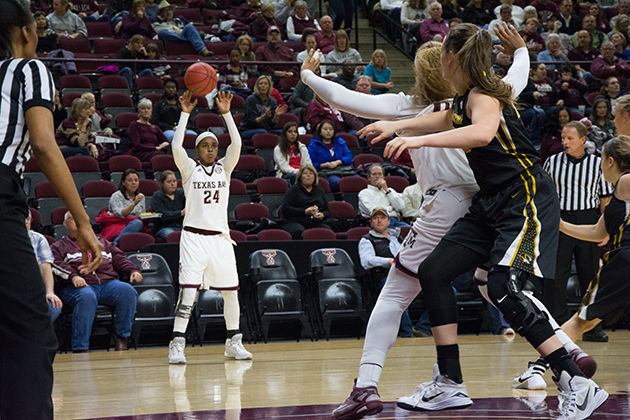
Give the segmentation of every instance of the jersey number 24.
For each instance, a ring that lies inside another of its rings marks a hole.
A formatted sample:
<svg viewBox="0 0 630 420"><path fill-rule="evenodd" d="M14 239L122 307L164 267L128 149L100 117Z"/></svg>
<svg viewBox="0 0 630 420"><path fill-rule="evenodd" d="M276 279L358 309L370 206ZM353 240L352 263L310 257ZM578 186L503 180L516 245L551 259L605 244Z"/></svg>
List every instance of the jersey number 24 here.
<svg viewBox="0 0 630 420"><path fill-rule="evenodd" d="M208 204L217 203L219 202L219 190L214 190L213 194L213 190L205 190L204 193L205 195L204 200L204 204Z"/></svg>

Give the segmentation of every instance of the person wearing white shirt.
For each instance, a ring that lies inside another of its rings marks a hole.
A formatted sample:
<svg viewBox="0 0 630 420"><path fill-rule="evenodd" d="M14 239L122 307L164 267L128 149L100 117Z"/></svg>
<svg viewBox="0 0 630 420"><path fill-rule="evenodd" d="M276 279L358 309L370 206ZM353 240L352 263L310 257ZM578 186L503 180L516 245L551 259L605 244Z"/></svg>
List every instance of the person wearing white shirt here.
<svg viewBox="0 0 630 420"><path fill-rule="evenodd" d="M368 187L359 192L359 210L361 215L365 217L370 217L372 210L378 207L386 208L390 217L390 227L397 227L410 226L406 223L402 222L398 219L404 207L404 202L401 194L396 192L394 189L388 187L384 176L383 167L379 164L372 164L368 169L368 173L367 178L369 183Z"/></svg>
<svg viewBox="0 0 630 420"><path fill-rule="evenodd" d="M423 193L419 183L417 182L413 184L408 186L404 189L402 193L402 197L404 202L404 207L402 211L402 216L406 219L417 219L420 215L420 210L422 205L423 199Z"/></svg>
<svg viewBox="0 0 630 420"><path fill-rule="evenodd" d="M501 8L505 5L511 6L511 12L512 16L515 20L519 24L525 20L525 14L524 9L517 5L514 5L514 0L501 0L501 4L494 8L494 12L498 20L501 18L500 13Z"/></svg>
<svg viewBox="0 0 630 420"><path fill-rule="evenodd" d="M294 9L294 13L292 16L288 16L286 22L287 39L294 41L300 41L302 38L302 34L305 28L312 28L319 32L321 29L316 19L308 15L307 3L302 0L298 0L295 4Z"/></svg>
<svg viewBox="0 0 630 420"><path fill-rule="evenodd" d="M495 41L500 41L495 31L497 26L501 23L506 23L518 28L521 23L521 21L513 17L512 12L512 8L507 3L502 5L498 6L499 10L499 17L493 20L489 23L488 30L494 42Z"/></svg>
<svg viewBox="0 0 630 420"><path fill-rule="evenodd" d="M380 0L381 9L387 11L392 10L396 8L401 8L403 4L403 0Z"/></svg>

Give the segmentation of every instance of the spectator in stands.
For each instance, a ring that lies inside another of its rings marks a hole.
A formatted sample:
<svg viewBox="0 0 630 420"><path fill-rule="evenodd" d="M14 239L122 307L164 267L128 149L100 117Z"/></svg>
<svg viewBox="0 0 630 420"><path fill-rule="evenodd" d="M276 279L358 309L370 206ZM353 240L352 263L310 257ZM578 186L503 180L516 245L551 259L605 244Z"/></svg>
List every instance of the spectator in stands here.
<svg viewBox="0 0 630 420"><path fill-rule="evenodd" d="M148 58L147 52L144 46L144 37L139 34L132 36L128 41L127 46L118 51L117 58L120 59L144 60ZM127 80L129 88L132 89L134 77L143 76L152 76L153 72L149 63L137 63L121 62L117 64L120 69L118 74L122 76Z"/></svg>
<svg viewBox="0 0 630 420"><path fill-rule="evenodd" d="M311 49L316 50L317 48L317 40L315 34L312 30L307 28L303 32L301 40L304 45L305 45L305 49L296 55L296 61L303 63L308 55L308 53ZM321 59L325 60L325 54Z"/></svg>
<svg viewBox="0 0 630 420"><path fill-rule="evenodd" d="M354 90L358 92L368 94L372 94L371 87L371 81L370 77L365 75L361 75L358 79Z"/></svg>
<svg viewBox="0 0 630 420"><path fill-rule="evenodd" d="M292 49L282 44L281 40L280 29L276 26L269 26L267 34L267 43L256 50L256 61L263 61L272 62L281 61L294 61L294 54ZM297 73L297 67L284 65L280 67L262 63L259 67L259 71L264 74L268 74L277 77L290 77Z"/></svg>
<svg viewBox="0 0 630 420"><path fill-rule="evenodd" d="M615 126L612 116L610 102L602 96L597 96L593 102L592 110L589 119L592 124L592 128L598 127L604 135L596 136L589 136L589 140L594 141L596 147L599 148L607 141L618 135L617 134Z"/></svg>
<svg viewBox="0 0 630 420"><path fill-rule="evenodd" d="M66 0L53 0L53 13L49 14L47 17L49 27L60 37L77 38L83 38L87 37L87 30L85 24L81 18L70 10L70 3Z"/></svg>
<svg viewBox="0 0 630 420"><path fill-rule="evenodd" d="M152 108L151 123L161 131L168 142L172 141L182 111L181 106L178 100L178 85L176 79L166 79L164 83L162 98L156 103L154 108ZM185 134L198 135L195 131L191 129L193 123L189 121L189 126Z"/></svg>
<svg viewBox="0 0 630 420"><path fill-rule="evenodd" d="M109 16L98 13L99 7L95 0L73 0L71 4L71 11L78 15L82 19L86 22L88 21L92 22L97 21L105 22L109 22Z"/></svg>
<svg viewBox="0 0 630 420"><path fill-rule="evenodd" d="M615 4L610 12L613 14L620 15L624 14L626 15L630 15L630 1L626 0L621 0Z"/></svg>
<svg viewBox="0 0 630 420"><path fill-rule="evenodd" d="M146 4L144 0L134 0L131 8L128 14L123 15L122 19L114 28L115 35L123 39L129 39L135 35L141 35L144 37L156 40L158 39L157 34L153 28L151 22L147 16L146 17L145 8Z"/></svg>
<svg viewBox="0 0 630 420"><path fill-rule="evenodd" d="M48 21L44 12L39 11L34 14L34 16L36 23L36 28L38 36L38 43L36 49L37 53L46 53L56 49L58 49L58 36L53 29L49 28Z"/></svg>
<svg viewBox="0 0 630 420"><path fill-rule="evenodd" d="M328 204L323 190L319 187L318 174L314 167L310 164L306 164L299 169L296 176L296 183L286 193L282 205L282 214L286 223L283 225L283 229L290 233L293 239L301 239L303 231L310 228L331 228L323 222L329 215Z"/></svg>
<svg viewBox="0 0 630 420"><path fill-rule="evenodd" d="M560 32L561 23L559 19L556 15L552 15L549 19L544 25L546 30L540 34L546 43L548 42L548 38L552 35L558 36L559 48L562 53L566 57L569 51L569 50L573 48L571 37L567 34Z"/></svg>
<svg viewBox="0 0 630 420"><path fill-rule="evenodd" d="M152 211L161 214L161 218L155 220L154 225L155 236L162 239L166 239L169 234L181 231L185 212L185 197L183 189L177 186L177 179L174 172L169 170L161 171L159 179L160 190L156 191L151 198L151 203Z"/></svg>
<svg viewBox="0 0 630 420"><path fill-rule="evenodd" d="M333 25L334 31L342 29L342 22L343 24L343 29L346 33L350 34L353 24L353 19L355 8L355 4L354 0L328 0L329 9L333 12L332 13L335 17Z"/></svg>
<svg viewBox="0 0 630 420"><path fill-rule="evenodd" d="M154 75L163 79L164 80L170 78L169 72L172 66L163 62L167 60L162 54L160 48L156 42L151 42L146 45L145 49L147 54L147 59L156 61L150 64L150 67Z"/></svg>
<svg viewBox="0 0 630 420"><path fill-rule="evenodd" d="M69 234L63 239L54 243L51 248L53 253L56 272L68 282L67 286L61 290L60 296L64 304L73 308L72 315L72 350L76 353L89 351L89 339L98 304L105 304L115 307L115 350L127 350L127 340L131 333L131 327L134 319L138 294L131 284L118 280L124 276L129 276L130 283L137 283L142 281L142 276L139 268L128 259L122 251L109 241L98 234L98 238L103 247L103 262L93 273L82 273L80 268L82 264L81 254L76 241L78 229L71 214L67 212L64 218L64 224Z"/></svg>
<svg viewBox="0 0 630 420"><path fill-rule="evenodd" d="M629 28L630 30L630 16L623 14L612 17L611 24L612 29L608 36L610 40L612 34L616 32L620 32L624 37L627 40L630 33Z"/></svg>
<svg viewBox="0 0 630 420"><path fill-rule="evenodd" d="M67 118L67 112L62 103L60 94L59 89L55 89L55 94L53 106L53 117L54 127L59 127L63 120Z"/></svg>
<svg viewBox="0 0 630 420"><path fill-rule="evenodd" d="M494 17L492 10L485 0L471 0L465 8L461 16L463 21L468 23L472 23L476 25L481 27L486 25L495 18Z"/></svg>
<svg viewBox="0 0 630 420"><path fill-rule="evenodd" d="M567 62L568 60L566 56L562 51L560 47L560 39L558 34L552 33L548 35L546 43L546 49L538 53L537 60L541 62ZM556 71L556 66L548 63L547 67L547 71Z"/></svg>
<svg viewBox="0 0 630 420"><path fill-rule="evenodd" d="M376 95L378 94L385 93L394 87L393 81L391 79L391 70L388 66L387 61L387 56L384 50L380 49L376 49L372 54L370 62L362 73L370 78L371 86L371 92Z"/></svg>
<svg viewBox="0 0 630 420"><path fill-rule="evenodd" d="M294 41L300 41L303 33L304 29L309 28L319 31L321 29L316 19L308 15L307 5L304 0L298 0L294 6L294 13L292 16L288 16L286 24L287 39Z"/></svg>
<svg viewBox="0 0 630 420"><path fill-rule="evenodd" d="M351 114L339 111L322 101L321 98L315 97L315 99L308 104L303 115L303 121L308 131L313 132L321 121L327 120L333 123L335 132L347 132L355 135L357 130L361 129L363 125L357 117Z"/></svg>
<svg viewBox="0 0 630 420"><path fill-rule="evenodd" d="M409 185L405 188L401 194L404 202L404 207L402 210L402 215L405 221L412 225L416 218L420 217L420 209L422 205L423 199L423 193L419 184L420 183L416 183Z"/></svg>
<svg viewBox="0 0 630 420"><path fill-rule="evenodd" d="M576 112L583 116L585 115L586 103L584 96L588 88L587 83L578 74L574 65L570 64L564 64L561 69L560 78L554 83L558 92L558 99L563 101L565 106L570 110L568 111Z"/></svg>
<svg viewBox="0 0 630 420"><path fill-rule="evenodd" d="M260 13L261 0L248 0L240 4L232 9L232 14L235 19L247 25L253 22Z"/></svg>
<svg viewBox="0 0 630 420"><path fill-rule="evenodd" d="M442 18L442 5L437 2L429 4L428 11L430 17L422 22L420 26L420 35L422 42L426 42L436 40L436 39L441 42L442 38L448 34L449 30L448 22Z"/></svg>
<svg viewBox="0 0 630 420"><path fill-rule="evenodd" d="M530 138L535 145L540 144L542 135L542 129L548 115L554 111L554 106L559 106L565 104L557 99L558 94L554 84L548 79L546 67L542 62L537 64L532 64L531 74L526 87L519 97L519 103L525 108L521 110L521 118L529 131Z"/></svg>
<svg viewBox="0 0 630 420"><path fill-rule="evenodd" d="M49 14L52 10L52 2L49 0L31 0L30 3L30 8L32 13L36 13L37 11L41 11L45 13L45 14Z"/></svg>
<svg viewBox="0 0 630 420"><path fill-rule="evenodd" d="M138 120L130 123L127 131L128 137L132 144L132 154L144 162L150 162L153 157L162 154L168 150L170 143L168 139L157 125L152 124L150 120L152 116L152 103L149 99L143 98L138 102Z"/></svg>
<svg viewBox="0 0 630 420"><path fill-rule="evenodd" d="M333 79L334 82L340 84L346 88L350 90L354 90L358 79L355 70L356 67L354 63L350 61L345 61L342 66L342 72L338 76Z"/></svg>
<svg viewBox="0 0 630 420"><path fill-rule="evenodd" d="M498 6L499 10L499 16L495 19L490 22L488 26L488 30L494 42L499 42L499 38L496 34L495 29L499 23L505 23L514 27L517 28L519 27L521 22L513 17L512 13L512 9L519 6L512 6L509 4L503 4Z"/></svg>
<svg viewBox="0 0 630 420"><path fill-rule="evenodd" d="M139 216L146 211L146 205L145 196L139 190L139 179L137 171L133 169L126 169L123 173L119 184L118 191L114 192L110 198L109 202L108 211L113 217L118 219L117 222L119 229L113 231L111 240L116 246L120 238L126 234L141 232L143 229L143 223Z"/></svg>
<svg viewBox="0 0 630 420"><path fill-rule="evenodd" d="M494 8L494 13L496 18L500 20L502 16L501 11L506 5L510 7L510 16L514 21L513 25L516 29L524 20L524 10L519 6L513 4L515 0L501 0L500 4ZM493 32L489 33L494 36Z"/></svg>
<svg viewBox="0 0 630 420"><path fill-rule="evenodd" d="M313 164L314 168L318 170L320 176L327 178L330 185L331 191L335 192L339 191L339 183L340 177L354 174L351 167L353 156L345 142L342 138L336 135L335 127L332 121L328 120L322 120L315 128L315 135L309 144L308 149L309 155Z"/></svg>
<svg viewBox="0 0 630 420"><path fill-rule="evenodd" d="M527 49L532 53L537 54L545 49L545 42L541 35L537 31L539 23L538 18L533 17L526 20L524 29L519 32L523 38L526 42Z"/></svg>
<svg viewBox="0 0 630 420"><path fill-rule="evenodd" d="M308 106L314 99L314 93L312 89L301 80L297 84L292 93L290 100L290 104L292 109L291 112L295 115L302 120L302 117ZM316 74L320 75L319 74L319 66Z"/></svg>
<svg viewBox="0 0 630 420"><path fill-rule="evenodd" d="M456 18L460 18L464 8L460 6L458 0L437 0L442 7L442 18L449 20Z"/></svg>
<svg viewBox="0 0 630 420"><path fill-rule="evenodd" d="M301 167L312 164L307 148L303 143L298 140L298 124L295 122L287 122L284 126L281 133L278 144L274 149L273 154L276 172L276 176L285 179L290 185L295 183L295 178Z"/></svg>
<svg viewBox="0 0 630 420"><path fill-rule="evenodd" d="M219 69L219 82L220 90L229 90L245 99L252 93L252 90L248 88L247 83L249 76L247 65L241 64L241 51L237 48L233 48L229 53L229 63L221 66Z"/></svg>
<svg viewBox="0 0 630 420"><path fill-rule="evenodd" d="M621 32L613 31L609 37L615 48L615 56L622 59L626 60L630 59L630 50L626 49L627 44L625 35Z"/></svg>
<svg viewBox="0 0 630 420"><path fill-rule="evenodd" d="M333 30L333 21L331 17L327 15L320 18L319 22L321 30L315 34L319 50L324 54L327 54L332 51L335 47L335 40L336 34Z"/></svg>
<svg viewBox="0 0 630 420"><path fill-rule="evenodd" d="M524 19L521 24L518 28L519 32L525 30L526 23L528 19L533 18L535 18L539 21L538 26L536 30L537 33L541 33L545 30L544 29L542 25L538 16L537 10L533 6L529 5L523 9L524 11Z"/></svg>
<svg viewBox="0 0 630 420"><path fill-rule="evenodd" d="M278 106L276 100L270 96L271 91L273 87L273 83L270 76L264 75L260 75L254 85L253 94L248 97L246 103L245 117L243 121L241 135L244 138L251 138L254 134L263 133L275 129L279 115L287 111L287 105Z"/></svg>
<svg viewBox="0 0 630 420"><path fill-rule="evenodd" d="M536 9L538 13L538 19L544 22L548 20L549 16L554 14L558 14L559 10L557 5L554 1L548 0L533 0L530 5Z"/></svg>
<svg viewBox="0 0 630 420"><path fill-rule="evenodd" d="M376 208L385 208L390 219L390 227L398 227L409 226L408 224L399 220L405 205L402 195L392 188L388 187L387 182L384 177L384 172L381 164L373 164L368 168L367 175L369 185L358 194L359 204L359 212L361 216L369 218L372 212Z"/></svg>
<svg viewBox="0 0 630 420"><path fill-rule="evenodd" d="M546 122L539 152L541 163L544 163L548 157L564 151L564 147L562 141L562 131L565 126L571 119L569 110L563 106L559 106L549 117Z"/></svg>
<svg viewBox="0 0 630 420"><path fill-rule="evenodd" d="M25 219L25 223L28 234L40 271L45 287L46 293L45 297L48 304L50 318L51 322L55 321L61 313L63 303L54 292L54 280L52 266L54 259L50 246L46 238L41 233L31 230L32 215L29 208L29 213Z"/></svg>
<svg viewBox="0 0 630 420"><path fill-rule="evenodd" d="M611 106L611 113L614 118L616 106L616 100L620 95L620 88L621 88L619 80L616 77L612 76L605 79L602 86L601 91L602 96L610 102Z"/></svg>
<svg viewBox="0 0 630 420"><path fill-rule="evenodd" d="M150 21L153 23L157 21L158 17L159 4L154 0L145 0L146 4L145 5L145 12Z"/></svg>
<svg viewBox="0 0 630 420"><path fill-rule="evenodd" d="M499 51L496 51L496 54L493 56L494 58L493 68L496 74L500 77L504 77L507 73L508 70L512 63L512 57Z"/></svg>
<svg viewBox="0 0 630 420"><path fill-rule="evenodd" d="M421 22L428 17L428 14L426 0L405 0L401 8L400 22L402 27L406 29L411 34L419 34ZM403 34L403 40L405 40L406 34Z"/></svg>
<svg viewBox="0 0 630 420"><path fill-rule="evenodd" d="M379 281L381 288L385 285L387 278L387 273L394 262L394 258L398 253L402 245L400 237L396 229L390 227L390 221L388 215L387 210L381 207L375 207L370 214L370 231L359 240L358 249L361 265L366 270L381 269L382 277ZM412 323L409 317L408 308L402 314L398 335L400 337L412 337Z"/></svg>
<svg viewBox="0 0 630 420"><path fill-rule="evenodd" d="M606 34L596 29L596 17L589 15L585 15L582 20L582 28L590 34L591 38L591 47L597 49L606 41L609 39ZM572 39L573 44L576 48L579 44L578 39L579 35L582 31L573 34Z"/></svg>
<svg viewBox="0 0 630 420"><path fill-rule="evenodd" d="M561 23L559 30L563 33L571 35L578 31L582 28L581 23L580 17L574 13L572 0L563 0L559 6L559 20Z"/></svg>
<svg viewBox="0 0 630 420"><path fill-rule="evenodd" d="M90 107L91 133L95 135L106 130L113 117L109 114L103 115L100 111L96 109L96 103L94 94L91 92L85 92L81 94L81 98L86 100ZM110 130L109 128L107 134L112 134L111 128Z"/></svg>
<svg viewBox="0 0 630 420"><path fill-rule="evenodd" d="M273 0L272 3L274 6L274 15L277 20L285 25L288 18L293 12L294 5L297 0ZM314 3L310 0L307 3L307 7L308 13L312 16L314 16L315 10Z"/></svg>
<svg viewBox="0 0 630 420"><path fill-rule="evenodd" d="M597 2L592 2L589 7L588 14L595 17L596 21L596 29L604 33L608 33L611 29L610 24L605 14L601 10Z"/></svg>
<svg viewBox="0 0 630 420"><path fill-rule="evenodd" d="M270 3L263 3L261 6L261 14L257 18L250 26L250 34L257 41L262 41L267 38L268 39L269 30L273 27L277 28L278 34L279 35L278 42L281 40L281 34L279 29L281 25L274 17L274 6Z"/></svg>
<svg viewBox="0 0 630 420"><path fill-rule="evenodd" d="M236 48L240 49L241 55L241 61L256 61L256 55L253 48L254 44L252 39L249 35L245 34L238 37L235 44ZM250 72L254 74L258 72L258 66L256 65L248 64L247 67Z"/></svg>
<svg viewBox="0 0 630 420"><path fill-rule="evenodd" d="M85 99L77 98L73 100L70 110L69 116L57 127L55 137L58 144L64 157L65 158L78 155L87 156L98 157L98 150L95 144L95 139L91 129L91 122L90 118L91 112L91 106Z"/></svg>
<svg viewBox="0 0 630 420"><path fill-rule="evenodd" d="M325 74L337 77L336 76L342 71L341 66L333 66L327 64L329 63L342 63L347 62L358 63L362 61L361 56L358 51L350 46L350 41L347 33L343 30L337 30L335 38L335 46L334 50L328 53L325 59L326 66L325 67Z"/></svg>
<svg viewBox="0 0 630 420"><path fill-rule="evenodd" d="M192 45L197 54L208 57L213 54L206 46L199 33L192 23L187 23L178 17L174 17L175 6L169 4L167 0L162 0L159 5L156 22L152 24L153 29L157 34L159 39L163 41L172 40L187 41Z"/></svg>
<svg viewBox="0 0 630 420"><path fill-rule="evenodd" d="M601 55L593 60L591 64L591 71L592 75L602 80L612 76L616 77L621 85L625 87L630 75L630 64L625 60L615 56L615 48L611 41L605 41L601 46Z"/></svg>
<svg viewBox="0 0 630 420"><path fill-rule="evenodd" d="M580 30L571 37L577 39L577 46L568 52L568 57L570 61L581 61L592 62L595 58L599 56L599 50L592 47L592 38L591 33L586 30ZM577 64L576 67L585 79L590 76L590 64Z"/></svg>

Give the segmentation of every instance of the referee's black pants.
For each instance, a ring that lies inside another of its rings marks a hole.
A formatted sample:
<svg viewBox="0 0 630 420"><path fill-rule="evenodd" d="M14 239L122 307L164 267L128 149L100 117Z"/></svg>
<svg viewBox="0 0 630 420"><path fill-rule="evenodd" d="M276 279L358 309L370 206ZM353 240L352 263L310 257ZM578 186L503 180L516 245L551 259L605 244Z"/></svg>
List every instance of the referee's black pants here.
<svg viewBox="0 0 630 420"><path fill-rule="evenodd" d="M53 384L53 373L52 364L57 348L57 341L49 318L44 285L25 225L25 219L28 209L25 196L21 188L17 175L5 165L0 164L0 419L53 419L53 409L51 395Z"/></svg>
<svg viewBox="0 0 630 420"><path fill-rule="evenodd" d="M575 257L576 269L580 287L580 296L583 296L587 289L589 283L597 273L599 266L599 250L596 243L579 240L564 234L560 232L555 279L545 279L544 294L544 302L554 318L560 325L570 317L567 305L567 283L572 267L572 257ZM569 211L561 211L561 219L574 224L595 224L599 218L599 213L597 209Z"/></svg>

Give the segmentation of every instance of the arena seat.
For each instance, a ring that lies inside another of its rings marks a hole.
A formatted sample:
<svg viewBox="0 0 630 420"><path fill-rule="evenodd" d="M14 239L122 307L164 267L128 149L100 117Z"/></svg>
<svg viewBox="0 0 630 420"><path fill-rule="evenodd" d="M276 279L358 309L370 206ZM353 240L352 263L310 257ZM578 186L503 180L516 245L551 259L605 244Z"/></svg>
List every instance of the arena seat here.
<svg viewBox="0 0 630 420"><path fill-rule="evenodd" d="M181 7L177 7L174 11L174 16L181 16L187 21L194 24L199 24L203 23L202 15L200 9L198 8Z"/></svg>
<svg viewBox="0 0 630 420"><path fill-rule="evenodd" d="M42 225L46 226L51 224L51 213L56 208L64 206L63 201L58 197L56 192L49 181L45 181L38 183L35 187L35 195L37 199L37 209L39 212Z"/></svg>
<svg viewBox="0 0 630 420"><path fill-rule="evenodd" d="M152 93L158 94L162 95L163 91L164 84L164 80L157 76L141 76L136 79L135 83L137 91L139 97L142 97L147 94Z"/></svg>
<svg viewBox="0 0 630 420"><path fill-rule="evenodd" d="M147 179L140 179L139 182L139 188L140 192L144 194L147 198L148 197L152 196L155 192L159 190L160 188L159 184L153 180Z"/></svg>
<svg viewBox="0 0 630 420"><path fill-rule="evenodd" d="M247 193L246 184L242 181L233 177L230 181L230 193L228 205L228 218L231 220L235 219L235 209L239 204L251 202L251 197Z"/></svg>
<svg viewBox="0 0 630 420"><path fill-rule="evenodd" d="M353 166L355 169L362 165L373 163L383 163L383 158L375 154L369 153L362 153L354 156L353 161Z"/></svg>
<svg viewBox="0 0 630 420"><path fill-rule="evenodd" d="M289 257L284 251L277 249L264 249L253 252L250 257L249 282L255 292L251 294L252 306L256 308L260 328L259 332L266 343L269 333L272 322L298 321L301 326L297 336L298 341L301 336L307 336L313 339L312 321L307 315L307 308L303 299L304 291L302 285L298 280L295 268Z"/></svg>
<svg viewBox="0 0 630 420"><path fill-rule="evenodd" d="M329 216L326 220L326 224L330 226L334 232L344 232L353 227L357 226L358 222L358 218L354 207L349 203L342 201L329 201L328 204L329 212Z"/></svg>
<svg viewBox="0 0 630 420"><path fill-rule="evenodd" d="M92 157L88 156L72 156L65 159L65 161L71 173L73 179L78 190L80 190L82 185L86 182L101 180L102 176L98 161Z"/></svg>
<svg viewBox="0 0 630 420"><path fill-rule="evenodd" d="M169 234L166 238L166 243L179 243L181 238L181 232L179 231L175 232L173 232Z"/></svg>
<svg viewBox="0 0 630 420"><path fill-rule="evenodd" d="M140 179L143 179L145 176L142 170L142 163L137 157L130 155L117 155L109 158L108 164L110 172L110 180L114 185L118 186L121 177L124 170L129 169L133 169L137 171ZM122 118L122 114L118 117ZM137 113L136 116L137 119Z"/></svg>
<svg viewBox="0 0 630 420"><path fill-rule="evenodd" d="M81 97L81 93L79 92L69 92L62 95L62 104L64 108L67 108L71 107L73 101L76 99Z"/></svg>
<svg viewBox="0 0 630 420"><path fill-rule="evenodd" d="M179 170L176 165L174 159L173 155L167 154L153 156L151 160L151 168L154 173L154 179L157 181L159 178L162 171L169 170L175 172L176 177L180 178Z"/></svg>
<svg viewBox="0 0 630 420"><path fill-rule="evenodd" d="M405 178L401 176L389 175L391 176L385 176L384 178L387 183L388 187L392 188L399 193L402 193L407 186L409 186L409 181Z"/></svg>
<svg viewBox="0 0 630 420"><path fill-rule="evenodd" d="M324 241L331 240L336 240L336 234L332 230L325 228L312 228L302 231L302 240L320 240Z"/></svg>
<svg viewBox="0 0 630 420"><path fill-rule="evenodd" d="M368 187L368 183L367 179L360 177L356 176L342 177L339 182L340 193L342 194L343 200L349 203L356 209L358 209L358 196L359 192Z"/></svg>
<svg viewBox="0 0 630 420"><path fill-rule="evenodd" d="M124 111L113 117L115 124L116 129L127 129L131 122L138 120L138 115L136 112L132 112ZM128 109L133 109L131 108L125 108Z"/></svg>
<svg viewBox="0 0 630 420"><path fill-rule="evenodd" d="M231 228L230 233L230 238L236 242L242 242L247 241L247 234L246 236L243 232L236 230L232 230Z"/></svg>
<svg viewBox="0 0 630 420"><path fill-rule="evenodd" d="M257 234L257 239L260 241L288 241L292 240L291 234L284 230L280 229L266 229Z"/></svg>
<svg viewBox="0 0 630 420"><path fill-rule="evenodd" d="M103 207L107 207L109 204L109 200L111 196L117 189L116 185L108 181L99 180L97 181L87 181L81 188L81 195L83 199L84 206L88 215L92 221L96 218Z"/></svg>
<svg viewBox="0 0 630 420"><path fill-rule="evenodd" d="M113 34L111 28L110 22L91 22L87 21L85 23L87 31L88 37L89 39L98 38L113 38Z"/></svg>
<svg viewBox="0 0 630 420"><path fill-rule="evenodd" d="M274 170L275 166L275 162L273 156L274 149L276 145L278 145L279 140L279 136L275 134L271 133L261 133L253 135L251 139L255 149L255 154L260 157L264 159L266 165L266 169L270 172Z"/></svg>
<svg viewBox="0 0 630 420"><path fill-rule="evenodd" d="M336 134L345 141L347 146L353 155L356 156L362 153L363 151L355 135L345 132L341 132Z"/></svg>
<svg viewBox="0 0 630 420"><path fill-rule="evenodd" d="M94 53L106 57L115 57L120 50L126 46L128 40L122 39L94 39L93 42L94 49Z"/></svg>
<svg viewBox="0 0 630 420"><path fill-rule="evenodd" d="M199 113L195 116L194 120L194 124L195 128L202 130L206 130L210 127L224 127L224 123L223 118L219 115L214 113L204 112L203 113Z"/></svg>
<svg viewBox="0 0 630 420"><path fill-rule="evenodd" d="M154 237L146 233L140 232L135 233L129 233L124 235L119 238L118 247L120 249L124 252L140 252L144 246L156 243Z"/></svg>
<svg viewBox="0 0 630 420"><path fill-rule="evenodd" d="M300 134L298 138L298 140L304 144L308 147L313 136L309 134Z"/></svg>
<svg viewBox="0 0 630 420"><path fill-rule="evenodd" d="M290 122L294 122L299 125L300 125L300 119L295 115L289 112L285 112L285 113L279 115L278 120L276 124L277 128L282 129L286 123Z"/></svg>
<svg viewBox="0 0 630 420"><path fill-rule="evenodd" d="M259 194L260 202L265 205L270 209L272 217L277 218L279 217L278 210L282 203L285 195L288 190L288 184L284 179L275 177L264 177L257 180L256 185L257 193Z"/></svg>
<svg viewBox="0 0 630 420"><path fill-rule="evenodd" d="M346 232L346 239L349 240L360 240L365 234L369 233L370 229L369 227L361 226L357 226L359 227L354 227L350 229Z"/></svg>

